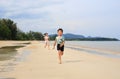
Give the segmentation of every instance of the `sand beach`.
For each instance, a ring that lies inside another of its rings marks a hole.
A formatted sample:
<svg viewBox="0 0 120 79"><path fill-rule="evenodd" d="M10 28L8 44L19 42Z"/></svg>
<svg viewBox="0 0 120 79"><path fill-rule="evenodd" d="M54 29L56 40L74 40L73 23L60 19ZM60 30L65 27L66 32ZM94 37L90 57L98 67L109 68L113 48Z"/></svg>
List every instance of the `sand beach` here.
<svg viewBox="0 0 120 79"><path fill-rule="evenodd" d="M63 63L61 64L58 63L57 52L57 51L52 49L48 50L47 48L44 48L44 44L42 42L38 41L0 41L0 47L7 46L11 46L15 45L19 43L26 43L30 42L30 44L26 45L24 46L26 47L19 48L17 49L18 55L22 59L20 62L18 58L18 61L12 61L16 64L13 69L7 72L0 72L0 79L120 79L120 58L112 58L99 55L92 54L82 51L78 51L73 49L67 48L65 48L65 51L62 59ZM22 56L22 53L27 53L27 56L26 54L23 60ZM5 61L0 61L0 63L3 62ZM7 62L9 62L8 60Z"/></svg>

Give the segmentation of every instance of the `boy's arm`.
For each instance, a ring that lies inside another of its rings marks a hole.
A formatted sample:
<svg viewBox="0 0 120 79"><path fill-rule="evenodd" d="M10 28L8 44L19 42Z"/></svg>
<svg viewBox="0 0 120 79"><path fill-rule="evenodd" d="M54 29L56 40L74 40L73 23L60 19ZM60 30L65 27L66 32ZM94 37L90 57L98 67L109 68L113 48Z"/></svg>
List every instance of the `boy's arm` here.
<svg viewBox="0 0 120 79"><path fill-rule="evenodd" d="M61 48L65 43L65 40L63 36L62 42L63 41L60 45Z"/></svg>
<svg viewBox="0 0 120 79"><path fill-rule="evenodd" d="M61 48L65 43L65 41L61 43L60 46Z"/></svg>

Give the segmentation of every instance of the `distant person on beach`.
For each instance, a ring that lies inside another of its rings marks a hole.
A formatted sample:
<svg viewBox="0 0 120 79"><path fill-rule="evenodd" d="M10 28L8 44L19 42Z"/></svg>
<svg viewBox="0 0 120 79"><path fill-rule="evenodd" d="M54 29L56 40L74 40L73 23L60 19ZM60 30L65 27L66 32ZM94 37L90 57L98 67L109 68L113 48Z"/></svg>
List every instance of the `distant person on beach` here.
<svg viewBox="0 0 120 79"><path fill-rule="evenodd" d="M54 49L56 45L57 42L57 46L58 54L59 64L62 64L62 61L61 57L63 56L64 50L64 46L65 40L63 36L62 37L63 33L63 29L61 28L60 27L57 31L58 35L55 40L55 42L53 48Z"/></svg>
<svg viewBox="0 0 120 79"><path fill-rule="evenodd" d="M45 49L47 46L49 50L50 49L49 44L49 38L48 33L46 33L44 34L45 46L44 45Z"/></svg>

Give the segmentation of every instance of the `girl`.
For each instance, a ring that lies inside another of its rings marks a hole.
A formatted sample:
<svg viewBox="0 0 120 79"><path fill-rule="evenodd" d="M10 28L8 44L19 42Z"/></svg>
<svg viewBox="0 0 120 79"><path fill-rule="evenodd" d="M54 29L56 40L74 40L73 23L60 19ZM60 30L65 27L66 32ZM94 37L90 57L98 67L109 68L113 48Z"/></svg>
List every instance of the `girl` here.
<svg viewBox="0 0 120 79"><path fill-rule="evenodd" d="M49 38L48 33L43 34L45 35L44 37L45 43L45 47L44 45L45 49L48 45L48 49L50 49L49 44Z"/></svg>

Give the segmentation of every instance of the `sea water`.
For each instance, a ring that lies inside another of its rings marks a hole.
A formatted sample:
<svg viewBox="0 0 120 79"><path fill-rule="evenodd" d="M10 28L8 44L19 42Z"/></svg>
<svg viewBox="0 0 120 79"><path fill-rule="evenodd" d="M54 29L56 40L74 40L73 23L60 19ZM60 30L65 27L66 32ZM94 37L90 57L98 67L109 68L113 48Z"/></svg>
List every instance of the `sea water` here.
<svg viewBox="0 0 120 79"><path fill-rule="evenodd" d="M107 56L120 58L120 41L66 41L66 47L69 48L70 48L81 51L85 51L89 53L97 54Z"/></svg>

